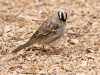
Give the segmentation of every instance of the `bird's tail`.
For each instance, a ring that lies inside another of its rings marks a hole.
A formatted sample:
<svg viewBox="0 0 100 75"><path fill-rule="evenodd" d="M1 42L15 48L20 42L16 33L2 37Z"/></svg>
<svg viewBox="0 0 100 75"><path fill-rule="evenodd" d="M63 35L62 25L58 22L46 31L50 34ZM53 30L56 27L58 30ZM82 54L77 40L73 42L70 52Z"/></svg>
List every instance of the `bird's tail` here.
<svg viewBox="0 0 100 75"><path fill-rule="evenodd" d="M28 42L20 46L13 51L12 52L12 53L16 53L22 49L29 46L34 43L32 40L29 40Z"/></svg>

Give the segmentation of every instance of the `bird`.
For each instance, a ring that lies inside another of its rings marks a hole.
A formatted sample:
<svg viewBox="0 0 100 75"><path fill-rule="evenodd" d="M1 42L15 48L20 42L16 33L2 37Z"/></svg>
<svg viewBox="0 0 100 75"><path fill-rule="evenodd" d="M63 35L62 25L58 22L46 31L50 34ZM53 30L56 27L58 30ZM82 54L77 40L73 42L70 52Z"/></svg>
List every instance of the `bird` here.
<svg viewBox="0 0 100 75"><path fill-rule="evenodd" d="M13 49L12 53L16 53L23 49L24 48L25 48L35 43L43 44L43 45L47 44L45 45L53 45L54 42L56 44L58 40L59 42L64 33L66 22L67 17L67 13L64 11L59 11L57 12L56 12L49 18L45 21L44 21L40 27L32 36L26 43L18 47L14 50Z"/></svg>

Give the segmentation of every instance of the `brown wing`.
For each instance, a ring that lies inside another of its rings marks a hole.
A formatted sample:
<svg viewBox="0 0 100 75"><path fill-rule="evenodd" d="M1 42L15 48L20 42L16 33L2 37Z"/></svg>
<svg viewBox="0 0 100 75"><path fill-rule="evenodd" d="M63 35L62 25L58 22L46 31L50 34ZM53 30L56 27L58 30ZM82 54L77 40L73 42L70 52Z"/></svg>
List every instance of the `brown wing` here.
<svg viewBox="0 0 100 75"><path fill-rule="evenodd" d="M45 21L41 26L33 35L30 40L33 39L39 40L37 39L40 38L38 39L46 38L47 37L55 34L59 28L59 25L54 24L49 20L51 19L49 19Z"/></svg>

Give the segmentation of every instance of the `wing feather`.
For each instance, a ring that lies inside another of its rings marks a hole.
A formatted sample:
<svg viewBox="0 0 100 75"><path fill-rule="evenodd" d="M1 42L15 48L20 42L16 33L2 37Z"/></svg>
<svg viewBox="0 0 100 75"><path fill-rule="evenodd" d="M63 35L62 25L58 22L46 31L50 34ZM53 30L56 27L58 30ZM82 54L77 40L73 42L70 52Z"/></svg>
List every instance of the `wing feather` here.
<svg viewBox="0 0 100 75"><path fill-rule="evenodd" d="M57 30L58 32L59 26L60 25L54 24L49 20L51 19L47 19L41 26L32 36L30 40L33 39L37 40L39 38L40 39L45 38L52 35L56 34Z"/></svg>

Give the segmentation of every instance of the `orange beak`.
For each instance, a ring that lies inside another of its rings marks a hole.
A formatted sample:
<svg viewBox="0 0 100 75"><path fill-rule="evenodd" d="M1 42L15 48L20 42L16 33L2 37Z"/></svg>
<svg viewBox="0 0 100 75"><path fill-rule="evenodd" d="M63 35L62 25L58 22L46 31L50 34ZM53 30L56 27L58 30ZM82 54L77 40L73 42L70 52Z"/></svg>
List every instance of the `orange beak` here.
<svg viewBox="0 0 100 75"><path fill-rule="evenodd" d="M63 21L62 24L66 25L66 21Z"/></svg>

